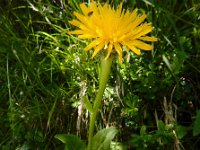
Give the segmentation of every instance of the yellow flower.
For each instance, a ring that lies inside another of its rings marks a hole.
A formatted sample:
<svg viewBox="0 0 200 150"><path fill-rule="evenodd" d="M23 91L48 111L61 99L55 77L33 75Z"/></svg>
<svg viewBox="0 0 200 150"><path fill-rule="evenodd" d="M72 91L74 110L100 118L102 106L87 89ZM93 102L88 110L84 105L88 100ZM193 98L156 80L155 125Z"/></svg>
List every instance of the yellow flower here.
<svg viewBox="0 0 200 150"><path fill-rule="evenodd" d="M93 48L94 50L92 57L93 57L102 50L103 51L107 51L106 59L113 53L117 52L119 59L120 63L122 63L122 56L123 48L126 48L127 53L129 49L138 55L141 54L140 50L146 50L148 51L153 49L153 46L144 42L145 41L157 41L157 38L153 37L150 37L146 35L152 31L152 25L143 21L146 19L146 14L138 15L138 8L131 12L132 11L122 9L122 2L116 10L108 4L106 3L103 5L99 3L92 2L88 6L83 3L79 5L83 13L73 12L77 19L70 21L69 23L79 28L78 30L68 32L71 34L77 34L79 39L88 39L92 42L84 49L87 51Z"/></svg>

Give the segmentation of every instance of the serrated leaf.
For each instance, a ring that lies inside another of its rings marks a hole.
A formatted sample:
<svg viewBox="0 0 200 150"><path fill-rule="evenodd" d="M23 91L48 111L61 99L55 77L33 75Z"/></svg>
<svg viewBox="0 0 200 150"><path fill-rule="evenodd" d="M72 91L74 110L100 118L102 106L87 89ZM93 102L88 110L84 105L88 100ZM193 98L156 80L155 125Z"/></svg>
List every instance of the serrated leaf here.
<svg viewBox="0 0 200 150"><path fill-rule="evenodd" d="M65 150L84 150L86 149L86 145L85 144L78 136L69 134L59 134L55 135L55 137L56 138L63 142L64 144L65 142Z"/></svg>
<svg viewBox="0 0 200 150"><path fill-rule="evenodd" d="M91 113L93 113L93 109L92 105L86 96L85 98L84 96L83 101L85 106L87 110Z"/></svg>
<svg viewBox="0 0 200 150"><path fill-rule="evenodd" d="M197 113L196 118L194 122L193 131L193 136L197 136L200 132L200 110L198 110Z"/></svg>
<svg viewBox="0 0 200 150"><path fill-rule="evenodd" d="M92 150L110 150L111 142L113 138L114 138L117 133L118 132L116 128L112 127L104 129L103 129L97 132L97 134L93 137L92 142Z"/></svg>

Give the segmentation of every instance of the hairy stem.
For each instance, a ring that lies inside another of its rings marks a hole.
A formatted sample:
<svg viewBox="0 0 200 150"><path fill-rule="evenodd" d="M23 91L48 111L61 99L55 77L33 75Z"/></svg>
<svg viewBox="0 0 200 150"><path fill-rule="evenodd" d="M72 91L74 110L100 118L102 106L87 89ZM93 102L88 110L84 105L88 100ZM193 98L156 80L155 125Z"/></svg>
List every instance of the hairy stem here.
<svg viewBox="0 0 200 150"><path fill-rule="evenodd" d="M113 57L109 57L109 58L105 60L103 57L101 60L101 67L99 81L99 87L98 92L95 99L93 107L93 111L90 115L90 122L89 129L88 146L88 150L92 150L92 139L94 131L95 122L97 117L98 112L101 106L101 101L104 93L104 89L105 91L107 80L108 82L109 75L111 68Z"/></svg>

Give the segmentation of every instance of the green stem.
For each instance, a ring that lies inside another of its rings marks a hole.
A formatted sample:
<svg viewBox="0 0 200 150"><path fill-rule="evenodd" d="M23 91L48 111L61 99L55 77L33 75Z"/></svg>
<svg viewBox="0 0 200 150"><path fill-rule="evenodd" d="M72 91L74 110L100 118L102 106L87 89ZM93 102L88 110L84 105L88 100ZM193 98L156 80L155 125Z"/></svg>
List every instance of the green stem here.
<svg viewBox="0 0 200 150"><path fill-rule="evenodd" d="M99 89L96 97L94 103L93 107L93 111L90 115L90 122L89 129L88 146L88 150L91 150L92 148L92 139L94 131L95 122L96 120L97 114L101 105L101 101L104 93L105 87L106 89L106 84L108 80L111 67L112 63L113 57L109 57L109 58L105 60L103 57L101 60L101 67L99 81L100 82L99 85Z"/></svg>

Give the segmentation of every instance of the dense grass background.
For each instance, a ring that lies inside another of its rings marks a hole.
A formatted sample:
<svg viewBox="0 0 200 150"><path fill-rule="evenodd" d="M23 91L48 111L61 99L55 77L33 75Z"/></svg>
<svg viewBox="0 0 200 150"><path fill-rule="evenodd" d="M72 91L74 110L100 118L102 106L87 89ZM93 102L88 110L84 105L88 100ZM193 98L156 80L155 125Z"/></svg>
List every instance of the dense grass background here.
<svg viewBox="0 0 200 150"><path fill-rule="evenodd" d="M83 49L88 43L66 33L73 28L67 22L73 18L72 12L79 9L80 0L31 0L0 0L0 98L1 102L0 111L0 149L4 150L21 149L25 150L38 149L63 149L62 143L53 137L59 133L69 133L79 135L83 140L87 140L88 114L80 100L85 96L93 100L98 88L98 77L99 71L98 56L91 61L91 53L86 53ZM124 1L124 7L131 10L137 7L148 14L148 21L152 22L154 29L152 34L160 39L155 45L155 50L151 52L144 52L141 57L131 53L129 57L125 57L122 65L115 61L103 101L103 109L100 114L96 128L100 129L112 125L116 126L120 131L115 141L121 142L129 149L197 149L200 142L199 130L200 122L200 115L199 111L200 103L200 37L200 0L170 0L166 1L142 0ZM121 2L118 0L106 1L116 6Z"/></svg>

